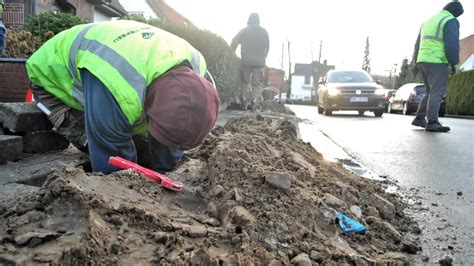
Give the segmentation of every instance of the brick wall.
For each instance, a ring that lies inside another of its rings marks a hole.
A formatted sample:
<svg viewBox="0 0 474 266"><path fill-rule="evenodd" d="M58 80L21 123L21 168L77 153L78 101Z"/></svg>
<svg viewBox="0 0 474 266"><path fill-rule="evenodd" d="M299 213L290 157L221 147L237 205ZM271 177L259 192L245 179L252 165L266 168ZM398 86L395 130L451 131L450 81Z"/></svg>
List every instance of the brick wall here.
<svg viewBox="0 0 474 266"><path fill-rule="evenodd" d="M22 26L27 18L31 15L31 0L6 0L5 3L5 8L3 16L3 21L7 27L13 27L18 28ZM94 5L88 1L84 0L69 0L68 2L76 8L76 15L87 21L92 22L94 17ZM38 13L46 11L55 10L59 10L55 0L37 0L36 5L36 12Z"/></svg>
<svg viewBox="0 0 474 266"><path fill-rule="evenodd" d="M68 2L73 5L76 9L76 15L89 22L93 22L94 18L94 5L87 1L81 0L69 0Z"/></svg>
<svg viewBox="0 0 474 266"><path fill-rule="evenodd" d="M26 72L25 65L25 60L19 59L0 59L0 102L23 102L25 99L27 89L29 86L29 80Z"/></svg>
<svg viewBox="0 0 474 266"><path fill-rule="evenodd" d="M94 5L87 1L83 0L68 0L70 1L66 1L73 6L76 10L76 15L89 22L92 22L94 17ZM37 11L38 13L46 11L55 10L60 10L60 8L56 5L56 1L54 0L38 0L37 3Z"/></svg>
<svg viewBox="0 0 474 266"><path fill-rule="evenodd" d="M278 69L270 68L269 68L267 73L268 81L268 86L272 86L278 88L283 92L286 92L286 89L287 85L285 80L284 79L284 71Z"/></svg>

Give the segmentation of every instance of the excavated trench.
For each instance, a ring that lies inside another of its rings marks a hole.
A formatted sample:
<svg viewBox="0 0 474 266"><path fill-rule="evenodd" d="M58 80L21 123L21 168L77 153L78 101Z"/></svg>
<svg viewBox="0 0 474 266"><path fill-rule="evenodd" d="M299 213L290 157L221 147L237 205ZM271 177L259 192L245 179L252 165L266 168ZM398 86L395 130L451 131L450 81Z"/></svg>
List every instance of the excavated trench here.
<svg viewBox="0 0 474 266"><path fill-rule="evenodd" d="M385 193L382 187L372 181L357 176L340 165L326 161L311 145L298 139L296 125L286 119L272 119L257 115L249 115L229 120L225 126L217 126L200 147L188 152L182 163L169 177L185 182L185 190L177 193L168 191L156 186L134 171L127 170L108 175L87 172L80 167L71 167L50 174L46 180L32 181L31 185L41 185L39 191L23 199L0 214L0 263L35 264L200 264L236 264L345 263L365 264L373 262L402 264L408 261L407 254L418 252L419 246L410 235L419 233L419 229L403 212L404 206L395 195ZM336 211L343 211L369 228L365 234L345 234L335 223Z"/></svg>

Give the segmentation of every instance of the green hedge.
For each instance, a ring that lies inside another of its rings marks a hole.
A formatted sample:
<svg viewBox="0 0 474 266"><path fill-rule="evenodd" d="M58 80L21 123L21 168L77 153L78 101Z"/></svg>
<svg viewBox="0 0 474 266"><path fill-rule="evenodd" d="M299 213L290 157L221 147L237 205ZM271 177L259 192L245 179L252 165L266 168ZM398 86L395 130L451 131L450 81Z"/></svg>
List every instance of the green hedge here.
<svg viewBox="0 0 474 266"><path fill-rule="evenodd" d="M215 81L222 102L229 102L233 100L238 93L238 88L240 87L239 70L239 60L233 51L225 41L224 39L210 32L191 27L180 27L167 25L162 28L186 40L194 47L202 53L206 60L207 66Z"/></svg>
<svg viewBox="0 0 474 266"><path fill-rule="evenodd" d="M56 13L52 11L46 11L33 16L30 16L24 24L23 29L30 32L35 36L41 37L43 42L47 41L49 39L54 35L62 31L70 28L77 25L87 23L79 17L68 13Z"/></svg>
<svg viewBox="0 0 474 266"><path fill-rule="evenodd" d="M446 105L448 114L461 115L474 115L474 70L470 70L472 71L462 72L453 76L449 80L448 87L446 95Z"/></svg>

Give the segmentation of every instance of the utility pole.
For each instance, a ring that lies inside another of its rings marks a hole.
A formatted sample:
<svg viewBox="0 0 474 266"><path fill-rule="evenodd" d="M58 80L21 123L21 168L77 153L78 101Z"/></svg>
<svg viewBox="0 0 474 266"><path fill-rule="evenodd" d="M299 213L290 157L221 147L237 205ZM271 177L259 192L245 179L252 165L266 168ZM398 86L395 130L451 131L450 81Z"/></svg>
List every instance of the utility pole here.
<svg viewBox="0 0 474 266"><path fill-rule="evenodd" d="M323 43L321 39L320 44L319 55L318 62L321 63L322 49L322 47Z"/></svg>
<svg viewBox="0 0 474 266"><path fill-rule="evenodd" d="M311 100L314 101L316 97L316 93L317 85L315 73L314 55L313 50L313 43L311 40L311 65L312 83L311 95Z"/></svg>
<svg viewBox="0 0 474 266"><path fill-rule="evenodd" d="M282 47L281 58L281 70L284 70L284 43L282 43Z"/></svg>
<svg viewBox="0 0 474 266"><path fill-rule="evenodd" d="M291 81L292 77L291 70L291 44L289 40L288 41L288 58L289 66L288 71L289 69L288 80L288 86L287 95L287 99L291 99Z"/></svg>
<svg viewBox="0 0 474 266"><path fill-rule="evenodd" d="M283 82L284 80L284 42L282 42L281 59L281 69L283 72ZM282 100L282 89L280 84L279 93L279 101L281 104Z"/></svg>
<svg viewBox="0 0 474 266"><path fill-rule="evenodd" d="M395 89L396 73L398 64L393 64L392 67L393 73L392 88L393 89ZM392 74L392 71L391 72Z"/></svg>

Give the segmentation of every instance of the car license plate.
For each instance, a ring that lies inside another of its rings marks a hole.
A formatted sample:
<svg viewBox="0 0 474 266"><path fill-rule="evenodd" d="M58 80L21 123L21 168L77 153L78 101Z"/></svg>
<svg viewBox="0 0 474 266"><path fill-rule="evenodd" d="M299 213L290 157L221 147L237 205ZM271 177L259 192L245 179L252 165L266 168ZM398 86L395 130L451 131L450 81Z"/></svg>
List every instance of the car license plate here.
<svg viewBox="0 0 474 266"><path fill-rule="evenodd" d="M351 97L350 102L368 102L368 97Z"/></svg>

